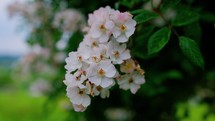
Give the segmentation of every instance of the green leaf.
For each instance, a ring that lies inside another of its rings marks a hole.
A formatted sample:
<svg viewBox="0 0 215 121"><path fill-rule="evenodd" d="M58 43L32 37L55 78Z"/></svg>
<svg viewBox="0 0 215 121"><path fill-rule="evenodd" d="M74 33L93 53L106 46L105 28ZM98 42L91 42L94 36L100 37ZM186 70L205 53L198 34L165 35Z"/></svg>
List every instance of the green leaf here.
<svg viewBox="0 0 215 121"><path fill-rule="evenodd" d="M190 24L199 20L200 15L195 11L185 6L176 6L178 7L175 18L173 18L172 23L173 26L184 26Z"/></svg>
<svg viewBox="0 0 215 121"><path fill-rule="evenodd" d="M195 22L185 27L184 34L186 36L194 40L198 43L200 42L202 34L201 26L200 26L199 22Z"/></svg>
<svg viewBox="0 0 215 121"><path fill-rule="evenodd" d="M181 0L163 0L163 2L161 6L161 9L166 9L172 7L173 7L178 4Z"/></svg>
<svg viewBox="0 0 215 121"><path fill-rule="evenodd" d="M187 58L194 64L202 68L204 68L204 61L199 48L196 42L193 40L189 38L181 36L180 38L179 36L179 45L182 51Z"/></svg>
<svg viewBox="0 0 215 121"><path fill-rule="evenodd" d="M149 39L148 46L147 44L148 48L148 54L153 54L158 52L168 43L171 32L172 31L168 28L167 27L163 28L154 33Z"/></svg>
<svg viewBox="0 0 215 121"><path fill-rule="evenodd" d="M157 14L146 10L142 10L141 13L134 17L134 18L138 24L146 22L157 17L159 15ZM139 10L138 12L140 12Z"/></svg>
<svg viewBox="0 0 215 121"><path fill-rule="evenodd" d="M215 23L215 14L210 12L205 12L201 13L201 19L207 22L214 23Z"/></svg>

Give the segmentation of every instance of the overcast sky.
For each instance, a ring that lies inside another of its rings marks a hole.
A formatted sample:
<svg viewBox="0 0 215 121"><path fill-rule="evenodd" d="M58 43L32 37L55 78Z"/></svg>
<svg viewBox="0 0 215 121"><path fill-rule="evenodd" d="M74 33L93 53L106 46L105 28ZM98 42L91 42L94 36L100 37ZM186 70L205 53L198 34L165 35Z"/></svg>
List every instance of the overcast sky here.
<svg viewBox="0 0 215 121"><path fill-rule="evenodd" d="M19 25L21 25L21 23L16 17L10 18L8 15L7 9L7 5L12 2L15 2L16 0L4 0L0 0L0 55L4 54L5 55L15 55L20 54L22 55L26 53L28 49L26 42L25 44L25 40L27 33L28 32L24 29L18 29ZM16 1L24 1L22 0L18 0Z"/></svg>

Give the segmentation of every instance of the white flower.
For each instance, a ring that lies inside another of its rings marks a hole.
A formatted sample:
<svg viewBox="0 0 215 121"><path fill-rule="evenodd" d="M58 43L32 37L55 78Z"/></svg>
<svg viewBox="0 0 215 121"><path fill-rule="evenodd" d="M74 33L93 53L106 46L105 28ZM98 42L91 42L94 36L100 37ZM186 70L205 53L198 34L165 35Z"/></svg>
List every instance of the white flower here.
<svg viewBox="0 0 215 121"><path fill-rule="evenodd" d="M70 99L71 102L76 105L83 105L81 106L85 107L89 106L91 101L90 97L86 94L86 88L84 87L72 87L68 86L67 89L67 95Z"/></svg>
<svg viewBox="0 0 215 121"><path fill-rule="evenodd" d="M79 47L77 52L83 57L83 61L84 59L85 61L91 57L93 50L91 47L89 47L85 41L82 41L79 45Z"/></svg>
<svg viewBox="0 0 215 121"><path fill-rule="evenodd" d="M93 24L90 30L90 34L91 34L93 38L98 38L98 40L102 43L107 42L110 37L111 33L109 29L111 29L114 24L112 21L108 21L104 20L103 21L99 21Z"/></svg>
<svg viewBox="0 0 215 121"><path fill-rule="evenodd" d="M136 69L136 65L134 61L135 60L129 59L125 61L120 65L120 71L126 73L131 73Z"/></svg>
<svg viewBox="0 0 215 121"><path fill-rule="evenodd" d="M108 41L109 38L111 34L111 31L114 26L114 22L111 20L109 18L110 15L112 10L111 11L110 7L105 7L107 8L101 8L93 13L94 14L90 14L89 17L90 18L88 22L89 23L91 27L89 32L92 36L94 38L98 38L99 42L103 43Z"/></svg>
<svg viewBox="0 0 215 121"><path fill-rule="evenodd" d="M79 45L77 52L71 52L66 60L66 65L67 73L64 82L67 87L67 95L72 103L75 111L83 112L90 104L91 100L89 96L99 96L102 98L106 98L110 96L110 92L109 89L115 85L115 80L118 80L119 87L125 90L130 89L132 93L136 93L142 83L143 84L145 81L144 76L144 72L137 63L132 60L131 57L130 52L127 48L126 43L135 30L136 22L132 19L132 15L126 12L123 13L119 11L113 10L108 6L104 8L102 7L92 13L94 14L89 14L88 25L86 30L86 34L83 40ZM116 68L116 64L119 64L121 72L126 74L122 76L121 75Z"/></svg>
<svg viewBox="0 0 215 121"><path fill-rule="evenodd" d="M67 9L62 11L61 11L57 13L56 14L54 18L53 26L57 28L59 28L63 30L65 32L76 31L76 30L81 28L81 27L84 23L84 18L82 14L78 11L73 9Z"/></svg>
<svg viewBox="0 0 215 121"><path fill-rule="evenodd" d="M82 66L83 61L83 57L77 52L70 52L69 55L70 56L65 59L66 63L65 68L66 68L68 72L72 72L76 70L76 69L80 69Z"/></svg>
<svg viewBox="0 0 215 121"><path fill-rule="evenodd" d="M110 94L109 88L103 88L99 86L98 88L97 86L97 90L100 90L100 94L101 98L104 98L102 99L107 98L111 95Z"/></svg>
<svg viewBox="0 0 215 121"><path fill-rule="evenodd" d="M65 77L64 84L68 86L73 87L80 86L87 78L84 72L82 71L78 71L73 74L67 73Z"/></svg>
<svg viewBox="0 0 215 121"><path fill-rule="evenodd" d="M130 89L133 94L135 94L140 87L141 84L145 83L144 75L141 74L136 72L132 72L134 73L128 74L121 76L120 81L119 79L118 83L120 87L121 88L125 90L126 90Z"/></svg>
<svg viewBox="0 0 215 121"><path fill-rule="evenodd" d="M103 44L99 44L99 46L98 47L93 49L91 57L91 61L95 62L96 63L101 62L99 61L106 60L108 58L107 51L107 45Z"/></svg>
<svg viewBox="0 0 215 121"><path fill-rule="evenodd" d="M91 64L88 70L87 69L88 78L89 76L89 81L97 86L101 86L101 87L105 88L113 84L114 82L113 76L114 77L116 73L116 70L114 66L111 62L112 61L106 60L108 61L101 61L97 64Z"/></svg>
<svg viewBox="0 0 215 121"><path fill-rule="evenodd" d="M84 105L79 105L73 104L73 107L76 112L84 112L85 111L87 107L82 106Z"/></svg>
<svg viewBox="0 0 215 121"><path fill-rule="evenodd" d="M114 18L115 26L112 31L113 35L119 43L120 42L127 42L129 37L134 33L136 24L136 21L132 19L132 15L126 12L123 13L117 12L116 11L115 15L112 16L113 20Z"/></svg>
<svg viewBox="0 0 215 121"><path fill-rule="evenodd" d="M129 50L127 49L126 48L126 44L121 44L121 45L117 42L114 40L113 40L109 42L108 45L108 54L110 57L110 58L114 64L120 64L124 62L122 61L129 59L131 57L130 54Z"/></svg>
<svg viewBox="0 0 215 121"><path fill-rule="evenodd" d="M93 38L90 34L88 34L84 36L84 40L83 41L86 45L87 46L91 48L95 48L99 46L99 42L98 39Z"/></svg>
<svg viewBox="0 0 215 121"><path fill-rule="evenodd" d="M109 89L114 85L116 84L114 83L108 87L104 88L100 86L96 86L96 85L90 82L87 82L86 85L87 86L89 87L86 89L89 89L87 93L93 96L98 96L100 93L101 98L104 98L109 97L110 94Z"/></svg>

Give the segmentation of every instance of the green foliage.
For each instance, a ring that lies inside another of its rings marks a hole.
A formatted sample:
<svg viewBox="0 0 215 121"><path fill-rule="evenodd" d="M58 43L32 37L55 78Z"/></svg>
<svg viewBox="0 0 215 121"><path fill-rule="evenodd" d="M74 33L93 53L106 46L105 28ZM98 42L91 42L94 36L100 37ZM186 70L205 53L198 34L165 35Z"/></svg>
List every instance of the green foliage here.
<svg viewBox="0 0 215 121"><path fill-rule="evenodd" d="M163 28L154 33L149 39L148 46L148 54L153 54L159 52L168 42L170 37L171 31L170 29L166 27L167 28Z"/></svg>
<svg viewBox="0 0 215 121"><path fill-rule="evenodd" d="M181 0L163 0L161 7L161 9L166 9L170 7L173 7L178 4Z"/></svg>
<svg viewBox="0 0 215 121"><path fill-rule="evenodd" d="M202 30L200 24L201 23L195 22L185 27L184 33L185 35L186 36L194 40L195 40L199 45L201 40L202 34Z"/></svg>
<svg viewBox="0 0 215 121"><path fill-rule="evenodd" d="M195 11L192 9L185 6L181 6L182 5L178 6L175 7L177 7L176 11L177 10L176 16L172 21L172 25L177 26L184 26L192 23L198 21L198 20L200 16L197 12L198 11Z"/></svg>
<svg viewBox="0 0 215 121"><path fill-rule="evenodd" d="M207 22L214 23L215 23L215 14L210 12L205 12L201 13L201 19Z"/></svg>
<svg viewBox="0 0 215 121"><path fill-rule="evenodd" d="M0 89L2 85L3 86L11 83L12 80L10 74L11 74L11 70L7 68L3 67L0 66Z"/></svg>
<svg viewBox="0 0 215 121"><path fill-rule="evenodd" d="M2 89L0 95L0 120L3 121L35 121L39 118L43 121L84 121L88 120L93 121L113 121L106 116L107 110L116 108L125 109L132 113L132 118L123 120L113 120L116 121L136 121L140 120L149 121L213 121L215 117L211 112L215 110L213 105L215 104L214 91L215 93L215 60L213 55L215 42L214 41L214 31L215 15L212 10L214 9L213 2L197 0L162 0L154 9L150 2L154 2L157 0L103 0L99 1L95 0L88 1L87 6L85 0L33 0L30 2L41 1L46 5L52 7L53 13L43 24L38 26L28 37L27 42L31 45L39 45L50 50L51 56L47 58L43 56L39 58L32 63L29 70L30 75L24 75L25 82L17 77L22 76L15 72L11 74L10 71L0 69L0 88L6 86L10 85L8 90L14 90L14 87L21 87L28 91L28 87L35 79L42 78L48 79L54 86L53 92L49 93L48 97L33 98L25 93L17 91L17 93L7 95L6 91ZM65 61L57 63L54 57L60 52L66 55L71 51L76 50L83 38L84 33L79 30L74 32L69 38L65 50L57 50L56 45L62 37L63 32L52 27L52 21L55 13L64 9L76 9L84 14L87 21L88 15L98 8L108 6L114 7L120 11L129 11L137 22L136 30L130 39L128 46L130 50L132 58L144 69L146 82L134 96L128 91L122 91L118 89L118 85L110 90L110 97L104 100L97 98L93 98L89 107L84 113L77 113L73 111L72 106L64 103L70 101L66 97L65 87L62 82L65 78ZM202 102L194 105L186 103L194 94ZM111 116L118 115L122 115L114 112ZM35 62L44 62L44 65L38 64ZM24 114L28 116L24 119L22 118ZM67 109L62 108L61 105L66 106ZM204 72L200 69L198 67L204 68ZM50 65L49 69L45 68ZM25 68L21 66L20 69ZM61 100L64 100L62 104Z"/></svg>
<svg viewBox="0 0 215 121"><path fill-rule="evenodd" d="M182 51L187 58L194 64L202 68L204 68L204 61L199 48L196 42L193 40L189 38L181 36L180 38L179 36L179 44Z"/></svg>
<svg viewBox="0 0 215 121"><path fill-rule="evenodd" d="M138 24L146 22L159 16L155 13L145 10L139 10L137 11L132 11L135 13L141 13L137 15L134 17L134 18Z"/></svg>
<svg viewBox="0 0 215 121"><path fill-rule="evenodd" d="M214 121L215 119L215 114L211 113L209 110L209 105L205 103L201 104L202 103L198 103L192 102L195 104L186 103L182 103L178 105L177 116L179 120L180 118L180 121Z"/></svg>

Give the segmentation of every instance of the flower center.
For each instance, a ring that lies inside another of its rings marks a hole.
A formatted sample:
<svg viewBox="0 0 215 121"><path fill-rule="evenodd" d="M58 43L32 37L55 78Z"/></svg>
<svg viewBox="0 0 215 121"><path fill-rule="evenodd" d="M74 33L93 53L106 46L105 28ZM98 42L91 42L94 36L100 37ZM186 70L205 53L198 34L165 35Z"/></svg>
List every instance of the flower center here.
<svg viewBox="0 0 215 121"><path fill-rule="evenodd" d="M80 95L84 94L84 92L85 91L81 90L79 92Z"/></svg>
<svg viewBox="0 0 215 121"><path fill-rule="evenodd" d="M76 81L80 81L81 76L80 78L80 76L76 76Z"/></svg>
<svg viewBox="0 0 215 121"><path fill-rule="evenodd" d="M119 56L119 52L118 51L114 51L114 55L117 59Z"/></svg>
<svg viewBox="0 0 215 121"><path fill-rule="evenodd" d="M121 24L120 29L123 33L126 29L126 26L122 25Z"/></svg>
<svg viewBox="0 0 215 121"><path fill-rule="evenodd" d="M133 78L130 78L128 82L131 83L135 82L134 81Z"/></svg>
<svg viewBox="0 0 215 121"><path fill-rule="evenodd" d="M98 75L103 76L105 75L105 71L102 69L101 68L98 72Z"/></svg>
<svg viewBox="0 0 215 121"><path fill-rule="evenodd" d="M93 41L92 46L93 47L97 47L98 45L99 44L95 41Z"/></svg>
<svg viewBox="0 0 215 121"><path fill-rule="evenodd" d="M101 92L102 88L101 86L97 86L96 88L99 92L100 90Z"/></svg>
<svg viewBox="0 0 215 121"><path fill-rule="evenodd" d="M104 24L100 25L100 30L104 31L106 29L104 25L102 25Z"/></svg>
<svg viewBox="0 0 215 121"><path fill-rule="evenodd" d="M102 54L100 54L100 59L103 60L104 59L104 55Z"/></svg>
<svg viewBox="0 0 215 121"><path fill-rule="evenodd" d="M81 62L82 62L82 57L80 56L78 56L78 61Z"/></svg>
<svg viewBox="0 0 215 121"><path fill-rule="evenodd" d="M99 58L98 58L95 56L92 57L92 58L94 62L98 63L99 62Z"/></svg>

